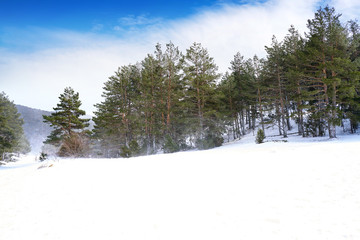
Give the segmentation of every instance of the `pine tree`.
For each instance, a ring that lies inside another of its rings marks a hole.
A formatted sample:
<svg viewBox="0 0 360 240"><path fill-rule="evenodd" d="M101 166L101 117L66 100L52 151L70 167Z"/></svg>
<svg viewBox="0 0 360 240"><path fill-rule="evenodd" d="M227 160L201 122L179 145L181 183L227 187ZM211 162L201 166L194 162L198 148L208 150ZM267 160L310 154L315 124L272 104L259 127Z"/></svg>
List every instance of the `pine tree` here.
<svg viewBox="0 0 360 240"><path fill-rule="evenodd" d="M288 115L287 112L287 102L286 83L285 56L284 46L282 42L278 42L275 36L273 36L272 43L271 47L265 47L267 52L266 71L267 79L268 77L269 90L272 90L273 94L272 96L276 111L276 118L278 122L279 130L279 134L287 138L287 130L290 128L287 124Z"/></svg>
<svg viewBox="0 0 360 240"><path fill-rule="evenodd" d="M259 58L255 55L252 60L252 74L253 76L256 89L257 99L258 109L259 111L261 128L264 135L265 137L265 130L264 111L264 91L266 91L266 89L263 82L264 80L263 71L262 71L264 64L264 60Z"/></svg>
<svg viewBox="0 0 360 240"><path fill-rule="evenodd" d="M163 63L165 74L165 79L164 77L166 88L166 112L167 110L166 117L166 123L168 131L171 131L171 121L174 116L175 108L178 104L179 99L183 98L181 89L182 90L183 86L182 85L180 72L182 68L182 55L178 48L174 46L174 44L170 42L170 43L166 45L166 50L164 56L164 65Z"/></svg>
<svg viewBox="0 0 360 240"><path fill-rule="evenodd" d="M23 120L20 116L14 103L9 100L5 93L0 93L0 159L3 159L5 153L15 152L20 153L27 153L31 151L30 146L27 140L26 140L22 126L23 124Z"/></svg>
<svg viewBox="0 0 360 240"><path fill-rule="evenodd" d="M265 138L265 134L263 130L262 129L258 129L256 136L255 142L258 144L259 144L263 143Z"/></svg>
<svg viewBox="0 0 360 240"><path fill-rule="evenodd" d="M149 154L154 153L158 151L161 145L165 130L165 125L162 118L164 110L164 105L162 99L163 93L159 90L163 88L163 76L161 75L163 72L162 68L159 63L154 56L149 54L142 62L141 79L141 110L144 114L145 135L144 140L146 147L146 153Z"/></svg>
<svg viewBox="0 0 360 240"><path fill-rule="evenodd" d="M227 136L228 134L228 141L230 141L230 137L232 134L232 139L237 139L240 135L240 128L238 114L237 106L235 103L236 90L234 86L234 75L226 72L222 78L216 92L220 93L220 99L222 107L223 120L226 127L228 131Z"/></svg>
<svg viewBox="0 0 360 240"><path fill-rule="evenodd" d="M163 142L165 146L169 139L170 139L179 146L183 143L184 133L184 125L186 121L183 110L187 108L185 98L185 86L186 82L184 81L182 71L183 67L184 57L178 48L173 45L175 44L171 43L166 44L166 50L162 53L160 63L162 75L161 79L163 84L162 89L163 93L161 95L164 100L165 106L165 128ZM160 53L155 53L159 57ZM178 147L179 151L182 148Z"/></svg>
<svg viewBox="0 0 360 240"><path fill-rule="evenodd" d="M318 91L317 95L318 99L317 106L318 118L323 118L326 122L330 139L336 137L335 125L340 125L340 115L341 110L339 107L339 96L343 83L343 78L347 75L351 74L352 70L352 65L347 52L348 46L346 29L342 25L339 19L341 15L336 13L334 8L327 7L318 10L315 14L314 19L308 20L309 33L307 35L308 41L306 45L308 71L307 76L314 81L313 89Z"/></svg>
<svg viewBox="0 0 360 240"><path fill-rule="evenodd" d="M213 58L210 57L208 51L198 43L195 43L186 51L184 72L188 87L186 94L187 98L187 102L191 105L189 109L191 116L192 117L197 120L189 130L195 133L195 140L198 144L196 145L201 145L202 140L212 131L216 129L215 118L216 120L216 115L211 106L212 97L215 92L216 86L216 80L220 77L217 73L218 68L214 62ZM218 132L214 132L218 136Z"/></svg>
<svg viewBox="0 0 360 240"><path fill-rule="evenodd" d="M53 130L44 143L54 145L59 147L58 155L63 156L84 156L86 149L86 145L85 141L87 132L86 132L85 128L89 126L89 119L83 119L80 117L85 115L85 111L80 109L81 103L79 99L79 93L75 93L75 91L70 87L68 87L64 89L64 92L59 96L60 101L57 105L57 107L53 108L55 112L48 116L44 115L44 122L49 123Z"/></svg>
<svg viewBox="0 0 360 240"><path fill-rule="evenodd" d="M306 88L306 79L305 81L302 65L302 60L305 41L304 40L292 25L289 30L289 34L284 38L285 58L286 76L288 81L286 88L294 110L293 116L295 116L298 127L298 131L299 135L305 136L304 125L304 110L306 110L306 106L305 104L310 97Z"/></svg>
<svg viewBox="0 0 360 240"><path fill-rule="evenodd" d="M360 27L357 21L349 21L349 27L348 31L350 35L349 38L349 47L348 51L350 54L350 60L352 64L353 68L351 72L343 82L340 92L341 104L341 108L344 112L344 117L350 119L350 129L351 133L355 133L359 127L358 123L360 120L360 64Z"/></svg>
<svg viewBox="0 0 360 240"><path fill-rule="evenodd" d="M247 69L248 65L243 56L238 52L234 57L230 64L231 64L230 70L232 71L233 87L235 88L234 103L236 110L236 118L235 118L237 129L236 127L237 137L245 134L245 129L246 119L248 120L249 128L253 129L252 123L254 122L250 120L256 117L249 115L255 111L250 111L250 109L254 109L254 98L255 90L254 86L251 82L251 78Z"/></svg>
<svg viewBox="0 0 360 240"><path fill-rule="evenodd" d="M140 67L136 65L121 66L109 79L105 84L103 95L105 99L102 103L95 105L97 109L94 120L95 124L94 129L94 138L100 142L102 153L100 154L110 157L117 157L121 155L121 149L128 149L131 141L135 141L142 140L142 133L144 133L145 121L142 110L142 103L141 76Z"/></svg>

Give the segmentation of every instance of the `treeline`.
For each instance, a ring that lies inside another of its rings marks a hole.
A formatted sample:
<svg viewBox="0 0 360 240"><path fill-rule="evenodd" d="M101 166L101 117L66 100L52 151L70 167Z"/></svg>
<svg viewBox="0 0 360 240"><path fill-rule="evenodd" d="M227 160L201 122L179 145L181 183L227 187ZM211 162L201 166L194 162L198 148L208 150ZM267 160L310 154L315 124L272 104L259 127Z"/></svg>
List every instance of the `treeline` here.
<svg viewBox="0 0 360 240"><path fill-rule="evenodd" d="M231 73L225 75L219 87L228 92L228 110L232 118L235 139L244 134L246 121L249 128L255 129L255 121L259 116L262 131L265 123L274 123L278 125L279 134L287 138L287 131L291 129L290 119L295 119L299 134L303 136L323 136L327 133L330 138L336 138L335 127L341 125L344 119L350 120L351 132L355 132L358 127L358 123L360 119L360 94L359 78L360 28L356 21L351 21L344 26L339 20L340 14L336 14L334 8L327 7L316 11L314 19L308 20L307 26L309 30L304 39L292 25L288 34L280 43L274 35L271 46L266 47L267 57L263 59L254 58L246 60L239 53L235 55L231 65Z"/></svg>
<svg viewBox="0 0 360 240"><path fill-rule="evenodd" d="M120 67L107 81L103 89L104 101L96 105L96 110L94 119L95 126L87 145L91 147L91 153L107 157L128 157L143 154L152 154L160 151L173 152L194 148L205 149L220 146L226 138L235 140L258 126L266 133L265 125L278 125L279 135L286 137L291 127L291 119L295 120L298 133L303 136L323 136L336 137L335 127L341 125L345 119L349 121L352 133L357 130L360 117L360 86L359 82L360 56L360 28L355 20L344 24L340 22L340 15L332 8L327 7L318 9L313 19L308 20L308 31L303 38L293 26L289 30L288 35L280 42L274 36L271 45L266 47L267 57L261 60L256 56L247 60L238 52L230 64L229 72L221 76L213 59L202 45L195 42L184 54L171 42L164 47L158 44L153 54L149 54L141 62ZM77 131L68 131L68 139L75 132L78 137L80 132L79 127Z"/></svg>

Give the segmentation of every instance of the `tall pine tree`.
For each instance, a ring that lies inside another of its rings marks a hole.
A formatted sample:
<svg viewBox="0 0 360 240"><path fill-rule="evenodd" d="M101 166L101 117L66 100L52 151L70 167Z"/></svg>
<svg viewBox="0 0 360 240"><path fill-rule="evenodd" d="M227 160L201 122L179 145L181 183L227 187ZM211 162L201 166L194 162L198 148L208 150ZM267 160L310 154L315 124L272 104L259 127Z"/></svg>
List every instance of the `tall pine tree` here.
<svg viewBox="0 0 360 240"><path fill-rule="evenodd" d="M75 91L70 87L64 88L64 93L60 94L60 101L54 109L54 111L50 116L43 115L44 122L49 123L53 130L44 143L54 145L59 148L58 155L61 156L73 156L77 157L86 154L86 133L85 128L89 126L89 119L84 119L80 117L85 115L85 111L80 109L81 103L79 99L79 93L75 93Z"/></svg>

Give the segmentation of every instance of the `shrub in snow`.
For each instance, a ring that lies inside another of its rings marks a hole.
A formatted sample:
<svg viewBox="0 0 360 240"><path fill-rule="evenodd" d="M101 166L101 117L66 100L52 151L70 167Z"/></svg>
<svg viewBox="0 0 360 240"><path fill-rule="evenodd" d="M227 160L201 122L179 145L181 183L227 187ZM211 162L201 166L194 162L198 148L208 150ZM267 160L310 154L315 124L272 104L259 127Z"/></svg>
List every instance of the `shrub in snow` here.
<svg viewBox="0 0 360 240"><path fill-rule="evenodd" d="M88 148L88 139L86 135L86 134L74 132L63 138L63 141L57 154L60 156L65 157L75 156L76 157L81 157L85 156L89 149Z"/></svg>
<svg viewBox="0 0 360 240"><path fill-rule="evenodd" d="M265 136L264 131L261 129L260 128L257 132L256 138L255 141L257 144L260 144L264 142Z"/></svg>
<svg viewBox="0 0 360 240"><path fill-rule="evenodd" d="M124 158L128 158L131 157L131 152L130 148L125 145L121 147L121 151L120 156Z"/></svg>
<svg viewBox="0 0 360 240"><path fill-rule="evenodd" d="M48 154L47 154L43 152L42 151L39 157L39 159L41 162L46 160L48 158Z"/></svg>

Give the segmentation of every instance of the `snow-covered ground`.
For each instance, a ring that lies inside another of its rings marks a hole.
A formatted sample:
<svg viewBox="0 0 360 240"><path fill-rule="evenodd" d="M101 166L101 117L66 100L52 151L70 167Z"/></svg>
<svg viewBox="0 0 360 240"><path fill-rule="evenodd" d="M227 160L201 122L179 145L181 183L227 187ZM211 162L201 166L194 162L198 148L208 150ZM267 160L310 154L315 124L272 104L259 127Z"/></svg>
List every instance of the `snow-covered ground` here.
<svg viewBox="0 0 360 240"><path fill-rule="evenodd" d="M0 239L8 240L37 239L65 239L127 239L195 240L270 239L317 239L360 239L360 135L342 135L333 141L326 138L302 138L290 136L287 142L269 142L258 145L254 143L254 137L250 134L242 140L222 147L206 151L185 152L127 159L62 159L51 163L52 167L37 169L43 163L35 162L34 157L29 156L18 162L0 166Z"/></svg>

